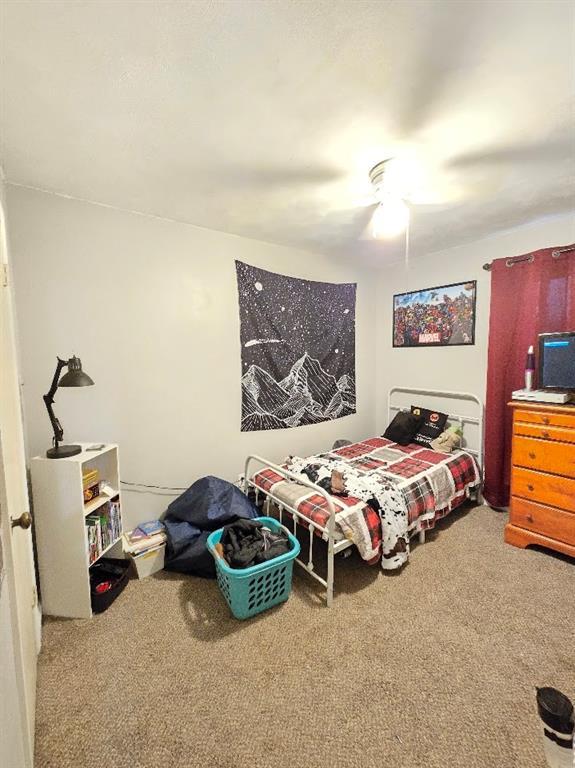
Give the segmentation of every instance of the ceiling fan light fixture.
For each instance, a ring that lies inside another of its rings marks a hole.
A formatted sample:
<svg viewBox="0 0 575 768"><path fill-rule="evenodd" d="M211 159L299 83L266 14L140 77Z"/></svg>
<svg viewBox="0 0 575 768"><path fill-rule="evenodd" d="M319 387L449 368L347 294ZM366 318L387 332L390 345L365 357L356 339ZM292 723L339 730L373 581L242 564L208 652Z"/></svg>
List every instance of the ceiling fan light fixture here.
<svg viewBox="0 0 575 768"><path fill-rule="evenodd" d="M392 195L384 194L379 204L374 213L372 220L372 234L375 239L391 239L405 232L409 221L409 208L401 198Z"/></svg>

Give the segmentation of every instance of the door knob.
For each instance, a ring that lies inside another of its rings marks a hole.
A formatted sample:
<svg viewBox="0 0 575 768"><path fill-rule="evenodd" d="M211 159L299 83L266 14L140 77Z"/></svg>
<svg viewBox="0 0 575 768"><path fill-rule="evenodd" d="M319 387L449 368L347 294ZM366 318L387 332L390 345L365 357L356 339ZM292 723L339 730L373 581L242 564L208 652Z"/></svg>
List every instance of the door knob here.
<svg viewBox="0 0 575 768"><path fill-rule="evenodd" d="M23 512L19 518L15 518L11 519L11 527L13 528L18 526L24 529L30 528L32 521L32 517L29 512Z"/></svg>

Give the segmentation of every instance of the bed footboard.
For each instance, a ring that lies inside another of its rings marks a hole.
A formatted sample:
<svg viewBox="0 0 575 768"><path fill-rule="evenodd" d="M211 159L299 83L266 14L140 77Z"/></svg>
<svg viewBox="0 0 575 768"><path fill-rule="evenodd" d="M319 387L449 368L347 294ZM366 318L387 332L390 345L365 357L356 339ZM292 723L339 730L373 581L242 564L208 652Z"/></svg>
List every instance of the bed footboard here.
<svg viewBox="0 0 575 768"><path fill-rule="evenodd" d="M260 493L266 496L266 503L274 502L278 508L281 523L284 511L291 515L295 535L298 520L302 521L308 529L309 533L308 559L307 563L301 558L296 558L296 563L326 588L326 602L328 607L332 605L334 588L334 556L340 551L352 546L352 542L346 540L335 542L336 522L336 511L330 495L326 490L307 479L284 468L258 455L249 455L246 459L244 470L244 493L248 493L250 486L255 490L257 500ZM258 486L250 477L250 465L254 462L272 470L283 477L308 488L315 493L322 496L326 501L329 514L327 525L323 527L312 521L294 508L275 496L271 491L266 491ZM314 571L313 556L313 547L316 529L327 537L327 578L323 579Z"/></svg>

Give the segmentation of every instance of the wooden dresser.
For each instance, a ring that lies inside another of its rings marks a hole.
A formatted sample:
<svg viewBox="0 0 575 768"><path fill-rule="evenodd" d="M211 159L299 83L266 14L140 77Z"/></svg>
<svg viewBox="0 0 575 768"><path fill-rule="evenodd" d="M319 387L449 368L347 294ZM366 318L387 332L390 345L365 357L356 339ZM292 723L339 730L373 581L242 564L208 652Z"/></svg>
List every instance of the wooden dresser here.
<svg viewBox="0 0 575 768"><path fill-rule="evenodd" d="M510 517L505 529L505 542L523 548L535 543L575 557L575 405L558 406L514 401L508 404L513 408L512 465Z"/></svg>

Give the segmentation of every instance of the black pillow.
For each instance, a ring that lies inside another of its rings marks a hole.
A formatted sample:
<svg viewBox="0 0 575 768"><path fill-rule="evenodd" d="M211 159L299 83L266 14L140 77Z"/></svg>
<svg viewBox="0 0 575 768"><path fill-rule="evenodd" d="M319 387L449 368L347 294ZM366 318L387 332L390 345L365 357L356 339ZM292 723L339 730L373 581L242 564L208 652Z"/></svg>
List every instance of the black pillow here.
<svg viewBox="0 0 575 768"><path fill-rule="evenodd" d="M411 410L412 414L423 419L423 423L417 431L413 439L415 443L429 448L431 441L436 439L444 430L449 415L412 405Z"/></svg>
<svg viewBox="0 0 575 768"><path fill-rule="evenodd" d="M407 445L412 442L414 437L422 426L424 421L423 417L414 415L413 413L405 411L399 411L396 415L385 431L383 437L403 446Z"/></svg>

